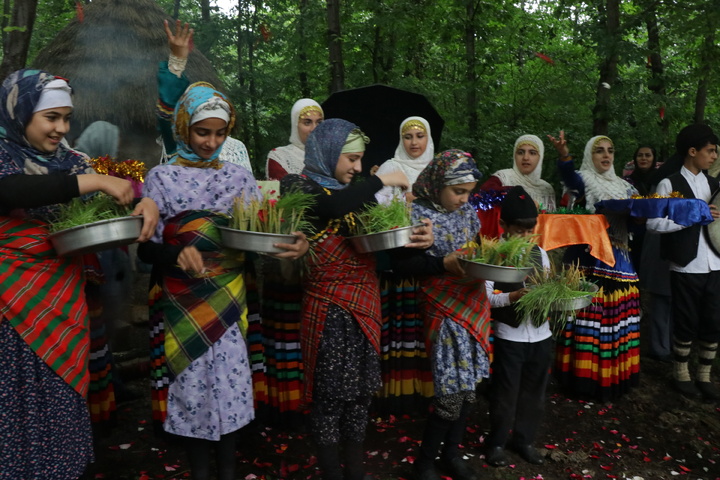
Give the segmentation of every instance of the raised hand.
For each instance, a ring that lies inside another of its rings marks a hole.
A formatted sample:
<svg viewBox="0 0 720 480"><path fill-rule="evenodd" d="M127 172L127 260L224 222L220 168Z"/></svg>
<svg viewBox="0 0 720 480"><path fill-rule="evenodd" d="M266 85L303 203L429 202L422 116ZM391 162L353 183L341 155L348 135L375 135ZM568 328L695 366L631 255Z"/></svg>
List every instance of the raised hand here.
<svg viewBox="0 0 720 480"><path fill-rule="evenodd" d="M173 55L184 60L188 57L192 43L194 31L187 22L183 26L180 20L176 20L175 25L175 33L172 32L168 21L164 19L164 27L168 40L168 45Z"/></svg>
<svg viewBox="0 0 720 480"><path fill-rule="evenodd" d="M561 130L557 139L551 135L547 135L548 139L550 140L560 156L561 157L565 157L569 155L569 149L567 145L567 141L565 138L564 130Z"/></svg>

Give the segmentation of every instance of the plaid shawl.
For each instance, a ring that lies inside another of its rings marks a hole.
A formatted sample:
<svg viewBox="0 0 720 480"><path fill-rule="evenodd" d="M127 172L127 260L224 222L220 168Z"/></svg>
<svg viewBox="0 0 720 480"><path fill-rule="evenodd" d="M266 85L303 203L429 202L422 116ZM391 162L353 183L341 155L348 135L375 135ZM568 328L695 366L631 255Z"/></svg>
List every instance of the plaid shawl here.
<svg viewBox="0 0 720 480"><path fill-rule="evenodd" d="M380 304L379 283L375 271L375 259L373 255L361 255L354 251L342 236L330 235L316 246L310 262L310 271L306 278L303 300L301 328L301 348L304 365L305 401L309 403L312 398L313 376L317 353L330 302L337 305L351 313L358 322L365 335L379 354L382 322Z"/></svg>
<svg viewBox="0 0 720 480"><path fill-rule="evenodd" d="M429 277L424 282L421 291L421 300L424 304L425 328L425 342L428 349L434 344L443 321L448 318L463 326L481 345L487 354L489 352L490 318L490 309L483 280L467 280L448 274L440 276Z"/></svg>
<svg viewBox="0 0 720 480"><path fill-rule="evenodd" d="M0 283L3 287L0 291L0 314L7 319L35 353L74 389L83 396L87 394L89 379L87 367L89 343L87 307L84 294L84 284L81 261L75 257L57 257L48 239L48 229L41 223L5 217L0 217Z"/></svg>
<svg viewBox="0 0 720 480"><path fill-rule="evenodd" d="M195 246L202 254L207 271L201 277L189 274L176 267L165 270L162 281L163 294L158 304L164 315L165 335L165 352L169 370L174 375L180 374L193 360L198 358L223 335L228 327L237 321L244 335L247 330L247 312L243 272L244 255L239 252L221 249L218 226L226 226L228 218L208 211L187 211L168 219L163 235L164 242L172 245Z"/></svg>

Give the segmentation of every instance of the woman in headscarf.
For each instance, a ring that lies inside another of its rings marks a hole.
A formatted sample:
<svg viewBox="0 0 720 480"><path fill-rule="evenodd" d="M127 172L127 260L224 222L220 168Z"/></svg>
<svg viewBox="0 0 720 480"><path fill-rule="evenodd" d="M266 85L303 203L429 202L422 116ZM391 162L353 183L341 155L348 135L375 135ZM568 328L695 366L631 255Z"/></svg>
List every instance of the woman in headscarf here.
<svg viewBox="0 0 720 480"><path fill-rule="evenodd" d="M289 145L275 148L269 152L266 164L266 175L269 180L281 180L286 174L299 174L304 169L305 155L305 145L309 135L324 119L324 114L322 108L315 100L304 98L295 102L292 108L290 117L291 125Z"/></svg>
<svg viewBox="0 0 720 480"><path fill-rule="evenodd" d="M448 150L438 154L419 176L413 187L413 192L416 198L412 206L412 219L428 218L432 223L435 234L435 244L423 252L399 252L393 256L395 268L421 277L420 304L433 376L434 394L431 412L428 416L421 445L413 467L415 480L437 480L441 479L435 468L435 459L439 452L443 469L456 480L474 480L478 477L463 459L459 449L464 435L467 417L476 399L476 386L489 375L490 304L487 298L484 281L466 277L458 258L458 251L478 239L480 224L473 206L467 201L481 176L471 155L460 150Z"/></svg>
<svg viewBox="0 0 720 480"><path fill-rule="evenodd" d="M394 157L382 163L375 174L382 174L401 170L406 176L411 186L414 183L420 173L434 157L434 146L429 123L423 117L411 116L402 121L400 127L400 140L395 152ZM406 198L412 202L412 193L403 191L395 187L385 187L376 194L377 202L387 204L394 198Z"/></svg>
<svg viewBox="0 0 720 480"><path fill-rule="evenodd" d="M0 293L0 398L0 438L4 439L0 454L0 476L4 478L51 480L79 478L93 457L90 424L86 400L88 392L88 308L82 291L85 284L80 257L58 257L50 242L47 222L54 220L59 205L79 196L101 191L112 196L123 205L133 201L133 193L130 181L96 174L84 158L67 149L61 142L68 130L72 108L71 88L66 80L39 70L21 70L8 75L0 89L0 277L3 287ZM132 214L143 214L144 222L140 242L149 239L157 221L157 207L148 199L142 199Z"/></svg>
<svg viewBox="0 0 720 480"><path fill-rule="evenodd" d="M354 222L354 213L375 202L375 194L384 186L408 187L407 179L401 171L375 176L351 184L354 177L360 173L367 138L356 125L342 119L330 119L320 124L308 137L303 175L287 175L281 182L282 193L296 189L315 195L316 203L309 215L315 218L315 233L311 240L313 253L308 257L308 271L305 279L300 338L304 365L304 402L310 404L310 427L318 448L318 460L325 480L359 480L364 477L363 444L371 398L381 385L379 358L381 323L379 290L374 255L357 253L346 239ZM433 242L426 225L413 235L413 247L424 248ZM345 465L345 475L341 469L341 463Z"/></svg>
<svg viewBox="0 0 720 480"><path fill-rule="evenodd" d="M628 247L628 215L604 212L610 226L608 231L615 259L613 267L590 256L584 245L567 248L565 262L579 262L587 278L600 287L592 305L578 312L574 320L569 322L558 343L557 369L562 383L576 393L605 401L616 399L639 383L639 341L640 331L638 278L629 256ZM614 169L614 144L608 136L596 136L587 141L580 170L576 172L562 131L558 139L549 136L560 156L558 166L564 185L578 193L577 202L594 213L596 203L603 200L628 198L637 192L633 186L616 175Z"/></svg>
<svg viewBox="0 0 720 480"><path fill-rule="evenodd" d="M174 111L179 99L190 83L184 72L186 67L192 43L194 31L188 23L182 24L180 20L176 20L173 33L167 20L164 20L164 30L167 38L170 51L168 61L160 62L157 77L159 98L157 104L158 126L161 136L158 142L162 144L162 153L160 163L164 163L174 155L177 146L173 135L172 120ZM243 142L229 136L229 131L219 157L220 162L237 164L251 172L253 171L247 149Z"/></svg>
<svg viewBox="0 0 720 480"><path fill-rule="evenodd" d="M514 158L512 168L499 170L494 173L488 180L481 185L480 190L487 192L500 192L505 193L511 186L522 186L538 206L538 211L552 211L556 209L555 193L553 187L541 177L544 154L544 145L541 139L535 135L525 134L516 139L513 151ZM482 224L482 234L489 237L499 237L502 231L499 225L499 219L500 203L484 211L479 211Z"/></svg>
<svg viewBox="0 0 720 480"><path fill-rule="evenodd" d="M633 156L633 161L634 167L632 171L628 176L623 178L637 189L639 194L645 196L652 193L653 184L655 180L654 176L655 170L658 165L658 160L656 151L654 147L648 145L644 145L637 148Z"/></svg>
<svg viewBox="0 0 720 480"><path fill-rule="evenodd" d="M251 373L246 342L247 310L243 272L244 253L222 248L218 226L226 226L235 198L245 196L247 201L260 195L252 173L243 167L219 160L222 147L235 122L235 111L228 99L209 84L201 82L190 86L180 99L173 118L174 133L177 140L177 153L165 164L155 167L148 173L144 187L146 194L159 204L161 218L151 242L139 249L140 258L153 265L150 296L153 343L152 361L154 418L163 422L163 431L184 437L194 480L213 478L227 480L235 478L235 432L254 419ZM297 258L306 251L308 245L301 233L297 232L301 239L296 245L278 245L288 251L277 256L284 258ZM217 475L210 475L210 449L215 446Z"/></svg>

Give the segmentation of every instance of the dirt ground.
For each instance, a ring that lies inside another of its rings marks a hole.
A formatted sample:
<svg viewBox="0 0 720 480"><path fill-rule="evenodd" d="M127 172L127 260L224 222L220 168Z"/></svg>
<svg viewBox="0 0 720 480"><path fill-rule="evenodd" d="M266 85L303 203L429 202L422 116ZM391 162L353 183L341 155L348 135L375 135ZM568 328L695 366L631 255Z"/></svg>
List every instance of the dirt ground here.
<svg viewBox="0 0 720 480"><path fill-rule="evenodd" d="M601 404L568 398L560 394L554 382L549 388L545 420L537 445L547 457L544 466L532 466L512 454L513 465L495 469L484 462L482 446L488 423L486 399L482 398L469 422L464 447L465 455L480 474L479 479L511 480L601 479L663 480L677 478L712 480L720 479L720 406L686 399L673 392L669 385L670 365L643 357L641 386L614 404ZM188 464L180 447L163 441L154 435L151 420L147 381L142 377L128 382L129 388L140 397L120 404L118 410L119 423L108 435L97 440L95 464L91 466L86 478L123 480L182 479L190 477ZM300 428L292 431L252 424L239 433L237 479L292 480L321 478L315 466L314 447L308 434ZM411 465L424 423L422 416L397 416L373 417L369 425L366 446L366 467L374 480L411 479Z"/></svg>
<svg viewBox="0 0 720 480"><path fill-rule="evenodd" d="M565 397L553 381L549 386L545 418L536 445L547 458L543 466L532 466L510 452L512 465L497 469L483 462L483 441L488 429L488 401L481 397L468 425L464 446L465 455L477 470L481 480L541 480L596 479L666 480L678 478L693 480L720 480L720 405L687 399L674 392L670 384L671 364L641 357L641 385L615 403L603 404ZM119 403L117 425L105 435L98 435L96 441L96 461L85 475L86 479L138 480L190 478L189 465L180 446L163 440L154 434L151 417L148 375L142 357L148 354L146 311L139 301L131 316L133 320L119 330L117 342L130 351L115 352L130 392L137 398ZM274 427L252 424L240 431L237 452L237 480L308 480L321 478L316 468L315 448L309 435L302 427ZM376 480L411 480L411 466L424 426L423 415L373 416L369 424L366 445L366 470ZM143 277L136 282L136 297L144 299L147 282ZM719 380L720 364L719 360L715 366L715 382Z"/></svg>

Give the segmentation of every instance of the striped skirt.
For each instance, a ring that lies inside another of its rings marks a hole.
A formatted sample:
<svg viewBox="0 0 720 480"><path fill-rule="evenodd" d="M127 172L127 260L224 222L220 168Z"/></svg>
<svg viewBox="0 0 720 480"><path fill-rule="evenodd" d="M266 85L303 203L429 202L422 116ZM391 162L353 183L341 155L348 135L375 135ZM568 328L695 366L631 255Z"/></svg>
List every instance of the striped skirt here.
<svg viewBox="0 0 720 480"><path fill-rule="evenodd" d="M556 368L561 384L574 394L603 401L615 400L639 383L640 362L640 303L637 276L633 268L627 251L613 246L616 262L612 268L581 251L579 257L587 278L600 287L591 305L576 313L575 318L569 320L557 343ZM579 249L567 249L566 259L572 250L577 254Z"/></svg>
<svg viewBox="0 0 720 480"><path fill-rule="evenodd" d="M378 411L382 413L404 414L424 411L433 395L433 384L430 361L425 351L423 321L420 315L417 292L420 287L418 282L412 278L402 278L389 272L380 272L382 318L383 322L381 338L381 371L383 383L375 402Z"/></svg>

